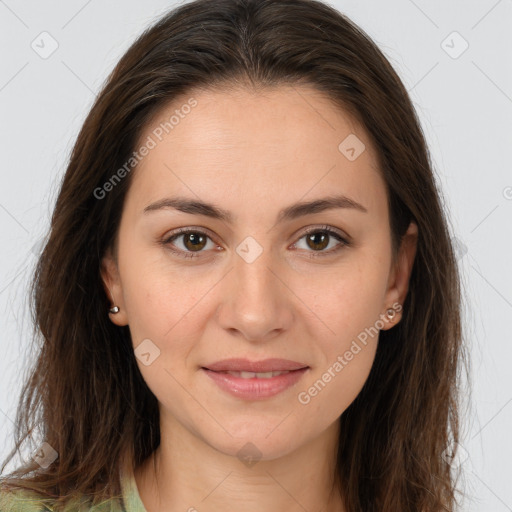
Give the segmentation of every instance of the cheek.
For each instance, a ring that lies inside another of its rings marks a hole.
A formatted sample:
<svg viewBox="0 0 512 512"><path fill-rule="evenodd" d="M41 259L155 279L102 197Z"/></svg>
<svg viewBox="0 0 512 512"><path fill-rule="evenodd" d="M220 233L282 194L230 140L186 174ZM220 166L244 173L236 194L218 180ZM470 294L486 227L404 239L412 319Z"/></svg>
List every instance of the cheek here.
<svg viewBox="0 0 512 512"><path fill-rule="evenodd" d="M321 360L310 377L298 391L297 400L313 415L306 420L314 422L316 413L326 415L324 422L334 421L356 398L367 379L372 367L376 352L381 324L380 319L387 276L382 262L370 255L366 256L361 252L336 273L335 280L332 274L315 282L319 286L323 285L324 293L312 293L304 299L314 304L314 311L325 328L321 331L328 334L312 336L316 339L316 345L322 355Z"/></svg>
<svg viewBox="0 0 512 512"><path fill-rule="evenodd" d="M319 421L326 425L338 418L356 398L367 379L373 365L379 337L379 318L381 303L381 280L378 273L371 272L359 273L357 271L338 280L329 293L322 296L322 300L316 299L317 310L328 329L328 336L316 336L316 345L321 355L319 362L310 377L298 391L297 399L306 413L303 417L312 429Z"/></svg>
<svg viewBox="0 0 512 512"><path fill-rule="evenodd" d="M123 262L121 270L123 277L123 293L133 341L135 346L142 338L154 338L155 342L161 342L169 337L175 337L174 333L183 329L183 325L189 323L189 319L194 316L197 321L194 309L206 292L212 285L208 283L208 278L194 278L193 274L176 265L171 264L164 251L149 248L144 250L126 246L125 253L130 255Z"/></svg>
<svg viewBox="0 0 512 512"><path fill-rule="evenodd" d="M197 369L197 358L191 356L203 336L205 325L211 313L208 291L213 289L219 277L212 274L198 276L192 267L188 272L160 259L139 267L128 276L123 284L130 332L138 366L144 379L148 386L161 403L173 410L187 410L187 401L190 397L184 390L185 383ZM140 356L149 352L150 356Z"/></svg>
<svg viewBox="0 0 512 512"><path fill-rule="evenodd" d="M327 334L323 339L324 351L332 357L333 353L348 349L351 340L357 338L359 334L375 326L382 313L383 300L386 290L387 275L381 262L370 255L361 252L347 260L333 272L315 276L314 284L304 288L303 301L309 305L323 325L322 331Z"/></svg>
<svg viewBox="0 0 512 512"><path fill-rule="evenodd" d="M213 283L208 284L201 280L187 279L182 272L171 272L160 265L156 264L134 274L123 285L126 291L126 308L129 319L129 327L138 365L144 380L153 393L164 406L173 410L186 410L189 395L182 390L189 371L190 353L199 339L204 328L201 318L206 318L201 299ZM149 360L140 354L150 353Z"/></svg>
<svg viewBox="0 0 512 512"><path fill-rule="evenodd" d="M338 419L357 397L368 378L374 360L377 343L377 341L365 345L357 341L350 344L347 350L337 354L327 367L319 369L297 394L298 407L300 408L301 426L305 431L314 431L326 427Z"/></svg>

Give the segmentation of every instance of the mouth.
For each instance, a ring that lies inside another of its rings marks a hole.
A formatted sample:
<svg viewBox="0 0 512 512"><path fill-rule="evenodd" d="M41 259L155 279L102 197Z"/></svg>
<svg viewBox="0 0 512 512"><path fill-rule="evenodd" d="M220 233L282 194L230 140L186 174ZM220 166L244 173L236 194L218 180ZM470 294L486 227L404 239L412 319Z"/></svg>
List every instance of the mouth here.
<svg viewBox="0 0 512 512"><path fill-rule="evenodd" d="M230 372L250 374L261 374L262 378L271 377L268 373L293 371L309 367L305 363L279 358L271 358L263 360L251 360L243 358L232 358L219 361L203 366L203 368L209 370L217 372ZM246 378L253 378L249 374Z"/></svg>
<svg viewBox="0 0 512 512"><path fill-rule="evenodd" d="M228 394L244 400L260 400L269 398L277 395L291 388L299 382L303 376L310 368L308 366L292 370L278 370L262 372L227 370L216 371L202 366L201 370L219 389Z"/></svg>

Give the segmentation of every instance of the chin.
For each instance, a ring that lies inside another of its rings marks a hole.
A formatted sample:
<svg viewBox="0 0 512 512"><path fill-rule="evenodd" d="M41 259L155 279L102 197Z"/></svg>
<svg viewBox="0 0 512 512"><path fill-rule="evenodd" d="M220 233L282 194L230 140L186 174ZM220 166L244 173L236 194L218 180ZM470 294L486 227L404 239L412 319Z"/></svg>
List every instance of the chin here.
<svg viewBox="0 0 512 512"><path fill-rule="evenodd" d="M288 431L274 429L278 422L271 425L248 425L238 428L234 425L226 426L229 432L233 432L233 437L223 431L221 438L208 436L202 439L216 450L226 455L238 458L242 462L249 466L255 461L260 460L272 460L285 456L296 448L296 444L291 442L293 433Z"/></svg>

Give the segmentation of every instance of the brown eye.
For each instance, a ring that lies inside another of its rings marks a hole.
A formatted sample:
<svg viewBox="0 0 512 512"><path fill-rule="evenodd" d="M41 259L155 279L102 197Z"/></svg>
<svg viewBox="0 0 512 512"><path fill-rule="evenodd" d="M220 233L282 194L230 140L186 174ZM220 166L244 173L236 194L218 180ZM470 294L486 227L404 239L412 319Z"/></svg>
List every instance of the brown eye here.
<svg viewBox="0 0 512 512"><path fill-rule="evenodd" d="M299 242L305 239L305 245L305 249L309 257L313 258L333 255L342 249L351 245L349 241L340 234L327 226L323 227L311 228L293 245L300 249L304 248L299 246ZM331 244L331 242L335 242L338 241L338 243ZM326 250L330 245L332 246Z"/></svg>
<svg viewBox="0 0 512 512"><path fill-rule="evenodd" d="M180 235L183 236L183 241L184 245L188 250L195 251L199 251L204 248L206 244L207 238L204 234L196 232L191 232Z"/></svg>
<svg viewBox="0 0 512 512"><path fill-rule="evenodd" d="M328 245L329 241L329 236L323 232L317 232L310 234L306 235L306 239L309 247L315 250L321 250L325 249Z"/></svg>
<svg viewBox="0 0 512 512"><path fill-rule="evenodd" d="M162 241L162 244L178 255L185 258L190 258L199 257L202 252L206 252L205 248L208 244L209 241L211 244L210 248L214 247L215 245L208 234L202 231L195 229L181 229L176 232Z"/></svg>

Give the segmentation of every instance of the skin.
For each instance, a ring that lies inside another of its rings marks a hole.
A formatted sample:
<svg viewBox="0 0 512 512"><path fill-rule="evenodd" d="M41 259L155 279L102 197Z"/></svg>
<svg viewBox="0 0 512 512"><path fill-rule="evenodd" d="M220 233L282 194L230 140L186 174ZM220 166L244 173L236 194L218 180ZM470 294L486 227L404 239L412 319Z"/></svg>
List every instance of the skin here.
<svg viewBox="0 0 512 512"><path fill-rule="evenodd" d="M368 342L306 405L298 400L298 393L311 387L350 347L359 334L376 323L394 303L403 304L416 251L417 227L411 223L394 265L385 184L378 170L376 153L365 130L312 87L282 86L257 92L242 88L234 90L202 90L175 100L152 120L140 138L142 142L192 96L199 104L138 164L125 202L117 240L117 259L108 251L103 260L102 275L106 290L121 312L109 316L116 325L129 325L134 348L147 338L161 353L147 366L137 359L140 371L160 405L161 445L135 473L138 490L148 512L170 511L343 511L334 477L340 416L361 391L373 363L379 336L369 337ZM255 361L274 356L301 362L311 367L296 385L273 397L249 402L223 392L200 368L220 359L242 356ZM335 193L344 194L366 207L367 213L347 208L331 209L276 224L277 212L293 203L321 198ZM158 200L178 195L213 203L235 215L233 224L169 208L143 214L144 207ZM304 228L328 225L351 239L351 244L333 252L341 243L333 236L319 249L305 237ZM185 234L165 246L163 242L176 228L197 227L210 233L197 253ZM352 162L337 147L351 133L364 142L366 149ZM262 247L262 253L250 264L235 251L248 235ZM260 459L250 467L236 454L249 442L258 448ZM168 248L173 243L176 249L198 255L193 260L180 257ZM401 318L401 311L382 328L391 329Z"/></svg>

